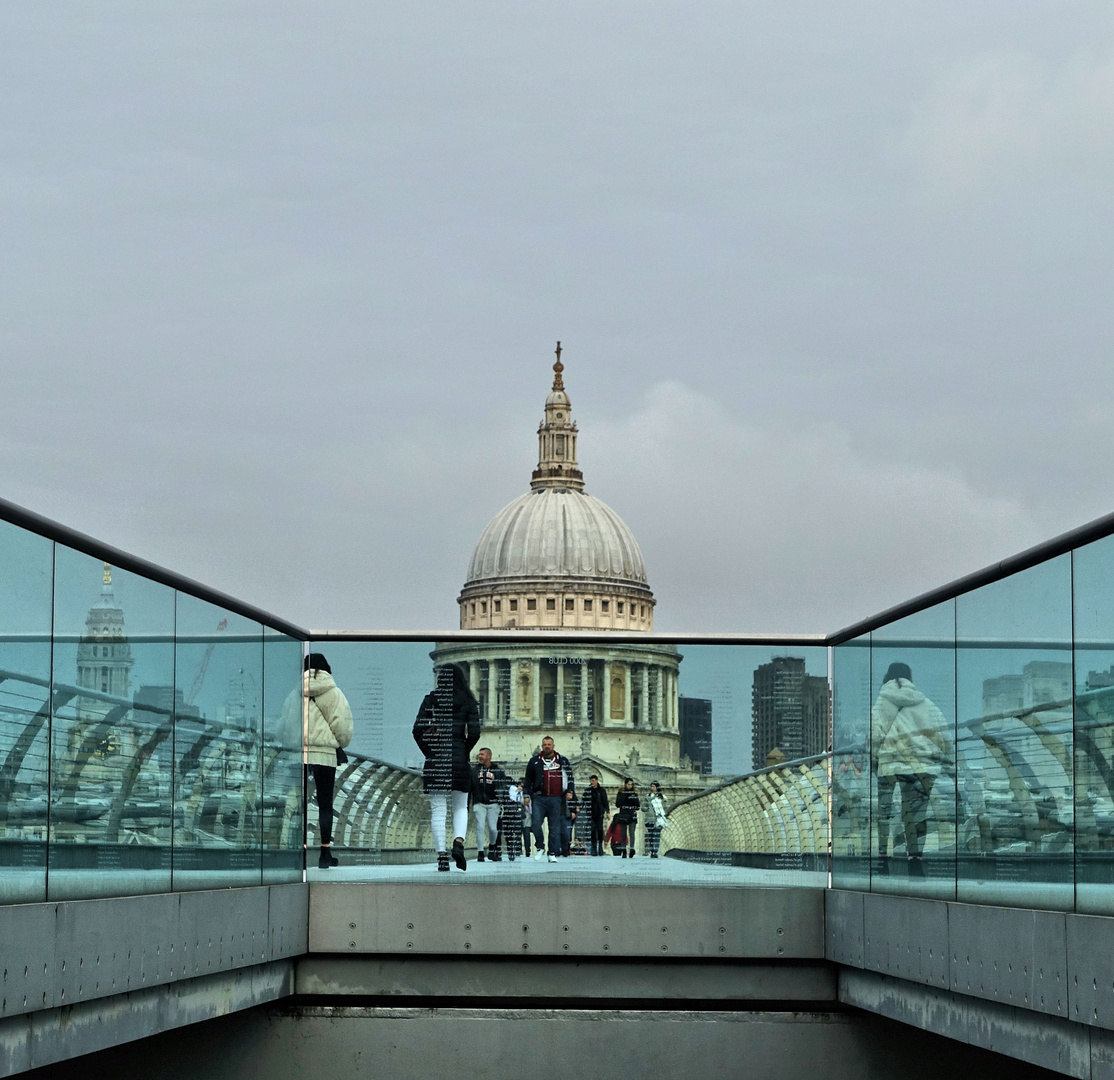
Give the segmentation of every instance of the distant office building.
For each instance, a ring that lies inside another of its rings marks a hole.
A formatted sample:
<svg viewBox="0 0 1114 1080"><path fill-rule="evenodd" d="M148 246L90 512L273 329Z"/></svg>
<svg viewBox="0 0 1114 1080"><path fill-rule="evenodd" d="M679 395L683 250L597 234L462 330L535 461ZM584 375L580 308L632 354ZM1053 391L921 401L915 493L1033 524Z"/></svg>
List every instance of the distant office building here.
<svg viewBox="0 0 1114 1080"><path fill-rule="evenodd" d="M1008 674L984 680L982 697L983 715L1013 714L1020 711L1054 703L1067 703L1049 712L1056 715L1069 708L1072 695L1072 666L1070 662L1052 661L1032 661L1024 666L1020 675Z"/></svg>
<svg viewBox="0 0 1114 1080"><path fill-rule="evenodd" d="M705 776L710 775L712 771L712 700L696 698L679 695L679 713L680 751L682 758L687 757L695 769Z"/></svg>
<svg viewBox="0 0 1114 1080"><path fill-rule="evenodd" d="M756 668L752 687L752 769L765 768L770 753L776 748L781 751L786 761L824 753L828 744L829 696L827 678L806 674L804 658L780 657Z"/></svg>

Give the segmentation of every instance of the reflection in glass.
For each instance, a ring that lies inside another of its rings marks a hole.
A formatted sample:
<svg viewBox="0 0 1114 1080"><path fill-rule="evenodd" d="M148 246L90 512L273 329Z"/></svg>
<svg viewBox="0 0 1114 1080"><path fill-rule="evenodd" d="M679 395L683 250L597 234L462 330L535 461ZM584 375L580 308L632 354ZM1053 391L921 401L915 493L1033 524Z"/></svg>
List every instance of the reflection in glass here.
<svg viewBox="0 0 1114 1080"><path fill-rule="evenodd" d="M50 852L49 896L54 899L167 891L171 883L172 726L174 694L174 591L60 545L56 551Z"/></svg>
<svg viewBox="0 0 1114 1080"><path fill-rule="evenodd" d="M1074 633L1074 728L1076 884L1076 909L1093 914L1114 914L1114 537L1108 537L1076 550L1073 555Z"/></svg>
<svg viewBox="0 0 1114 1080"><path fill-rule="evenodd" d="M257 884L261 883L262 786L263 638L260 624L183 593L178 593L175 681L185 691L175 726L174 889L185 889Z"/></svg>
<svg viewBox="0 0 1114 1080"><path fill-rule="evenodd" d="M950 600L875 630L871 636L871 672L876 694L871 712L872 852L871 890L948 898L954 897L956 836L955 819L955 602Z"/></svg>
<svg viewBox="0 0 1114 1080"><path fill-rule="evenodd" d="M956 602L957 637L958 895L959 900L1052 908L1070 908L1073 902L1072 647L1071 555L1066 554L959 597Z"/></svg>
<svg viewBox="0 0 1114 1080"><path fill-rule="evenodd" d="M341 863L435 863L428 800L422 790L422 758L411 736L415 717L433 682L435 664L456 664L477 700L483 728L472 758L484 747L509 780L520 780L544 737L553 737L556 751L572 764L577 795L564 846L574 861L594 849L592 812L583 801L591 774L608 794L610 813L627 776L632 777L640 801L637 855L645 856L651 783L660 785L669 822L660 833L659 860L725 868L787 869L826 873L829 718L826 649L815 646L748 647L584 642L453 642L314 642L309 649L327 653L334 677L350 701L356 727L348 764L337 771L335 852ZM473 821L465 838L470 860L476 857ZM309 813L309 848L317 846L315 814ZM498 858L505 862L509 838L499 835Z"/></svg>
<svg viewBox="0 0 1114 1080"><path fill-rule="evenodd" d="M46 837L48 802L48 780L50 654L53 542L0 520L0 692L0 903L42 901L46 894Z"/></svg>
<svg viewBox="0 0 1114 1080"><path fill-rule="evenodd" d="M263 882L270 883L301 880L304 860L302 822L303 809L302 720L302 642L264 628L263 773Z"/></svg>
<svg viewBox="0 0 1114 1080"><path fill-rule="evenodd" d="M871 843L870 756L871 666L870 635L867 634L832 648L833 746L831 765L832 881L834 887L865 890L870 887L869 855Z"/></svg>

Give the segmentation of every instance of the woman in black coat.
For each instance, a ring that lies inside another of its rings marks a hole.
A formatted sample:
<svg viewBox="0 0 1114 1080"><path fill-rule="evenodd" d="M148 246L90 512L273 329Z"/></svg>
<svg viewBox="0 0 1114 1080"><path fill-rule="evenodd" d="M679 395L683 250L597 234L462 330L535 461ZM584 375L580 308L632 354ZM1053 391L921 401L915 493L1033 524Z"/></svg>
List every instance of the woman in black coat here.
<svg viewBox="0 0 1114 1080"><path fill-rule="evenodd" d="M620 845L622 858L635 857L635 835L640 799L634 788L634 780L628 777L624 783L624 787L616 794L616 818L622 830Z"/></svg>
<svg viewBox="0 0 1114 1080"><path fill-rule="evenodd" d="M413 737L426 759L423 772L423 787L430 799L433 842L437 852L438 870L447 871L449 867L446 843L446 815L451 801L453 828L452 856L459 869L467 869L462 843L468 824L468 797L471 785L470 752L480 739L481 725L478 704L461 669L453 664L435 668L436 688L423 699L413 729Z"/></svg>

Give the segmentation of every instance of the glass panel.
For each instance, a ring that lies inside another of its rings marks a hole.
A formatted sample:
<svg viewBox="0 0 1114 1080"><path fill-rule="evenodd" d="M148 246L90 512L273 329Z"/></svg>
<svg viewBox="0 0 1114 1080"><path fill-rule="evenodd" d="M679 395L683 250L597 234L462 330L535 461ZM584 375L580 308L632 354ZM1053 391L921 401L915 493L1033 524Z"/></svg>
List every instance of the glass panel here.
<svg viewBox="0 0 1114 1080"><path fill-rule="evenodd" d="M959 597L956 602L957 634L958 900L1065 909L1073 905L1072 658L1071 557L1067 554Z"/></svg>
<svg viewBox="0 0 1114 1080"><path fill-rule="evenodd" d="M53 542L0 520L0 680L0 903L42 901L46 895L46 837L48 806L49 689L50 678Z"/></svg>
<svg viewBox="0 0 1114 1080"><path fill-rule="evenodd" d="M263 883L302 881L304 861L302 733L302 665L303 643L266 628L264 633L263 820Z"/></svg>
<svg viewBox="0 0 1114 1080"><path fill-rule="evenodd" d="M58 899L120 895L169 890L171 882L172 723L174 688L174 590L59 545L56 556L49 898Z"/></svg>
<svg viewBox="0 0 1114 1080"><path fill-rule="evenodd" d="M263 648L262 625L181 592L177 593L176 684L185 694L177 715L174 752L176 779L174 807L174 889L186 889L259 884L261 880L261 835Z"/></svg>
<svg viewBox="0 0 1114 1080"><path fill-rule="evenodd" d="M1079 911L1097 914L1114 914L1114 537L1108 537L1073 552L1075 706L1074 710L1076 887L1076 906Z"/></svg>
<svg viewBox="0 0 1114 1080"><path fill-rule="evenodd" d="M333 679L350 703L355 731L347 762L335 775L334 853L340 870L318 869L316 857L309 860L308 876L424 876L436 861L438 845L448 847L459 830L469 863L490 863L494 845L498 869L479 868L489 879L533 881L540 868L521 857L536 849L532 802L529 811L511 794L546 737L566 759L576 788L573 813L538 817L546 861L553 825L555 855L590 883L623 873L627 882L672 880L826 883L829 704L826 648L816 647L673 646L664 643L323 642L309 647L327 658ZM457 763L445 762L446 775L470 770L485 747L502 772L491 794L498 806L452 820L452 792L431 800L425 789L426 755L415 739L415 721L421 711L423 744L452 730L452 705L443 721L433 692L435 666L455 665L474 702L479 728L468 746L462 736ZM311 782L308 825L311 856L318 845L321 827ZM629 776L634 789L618 836L619 795ZM608 799L596 794L598 830L586 794L592 774ZM629 854L633 846L636 864L577 856ZM443 804L444 839L434 837L434 808ZM660 817L651 800L655 783L661 796Z"/></svg>
<svg viewBox="0 0 1114 1080"><path fill-rule="evenodd" d="M833 750L831 772L832 853L832 887L867 891L870 887L870 757L871 669L870 635L867 634L832 648Z"/></svg>
<svg viewBox="0 0 1114 1080"><path fill-rule="evenodd" d="M872 858L871 889L875 891L953 899L955 892L956 829L955 742L955 605L950 600L875 630L871 635L871 674L876 693L871 712Z"/></svg>

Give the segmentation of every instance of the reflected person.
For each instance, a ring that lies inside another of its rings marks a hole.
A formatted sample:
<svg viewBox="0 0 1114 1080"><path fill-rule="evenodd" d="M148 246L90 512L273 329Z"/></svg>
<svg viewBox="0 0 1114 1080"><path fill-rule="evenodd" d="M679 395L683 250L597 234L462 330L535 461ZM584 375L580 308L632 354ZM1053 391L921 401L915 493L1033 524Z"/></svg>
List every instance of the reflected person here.
<svg viewBox="0 0 1114 1080"><path fill-rule="evenodd" d="M339 752L350 743L353 733L353 717L348 701L334 681L328 661L322 653L311 653L304 659L302 706L305 769L313 778L319 817L319 868L326 869L338 864L331 851L333 838L332 829L334 817L333 806L336 768L340 759Z"/></svg>
<svg viewBox="0 0 1114 1080"><path fill-rule="evenodd" d="M934 703L914 686L910 666L897 661L889 666L871 716L874 759L877 775L877 836L879 857L889 856L890 823L895 787L900 787L901 815L911 876L923 876L922 861L931 793L938 775L952 770L953 746L946 719Z"/></svg>
<svg viewBox="0 0 1114 1080"><path fill-rule="evenodd" d="M453 834L452 857L458 869L467 870L463 845L468 823L468 801L472 783L470 752L479 740L481 728L478 704L461 669L455 665L443 665L435 669L436 687L422 701L412 731L413 737L425 757L423 788L430 798L431 830L439 871L449 871L449 854L446 843L446 816L451 801Z"/></svg>

